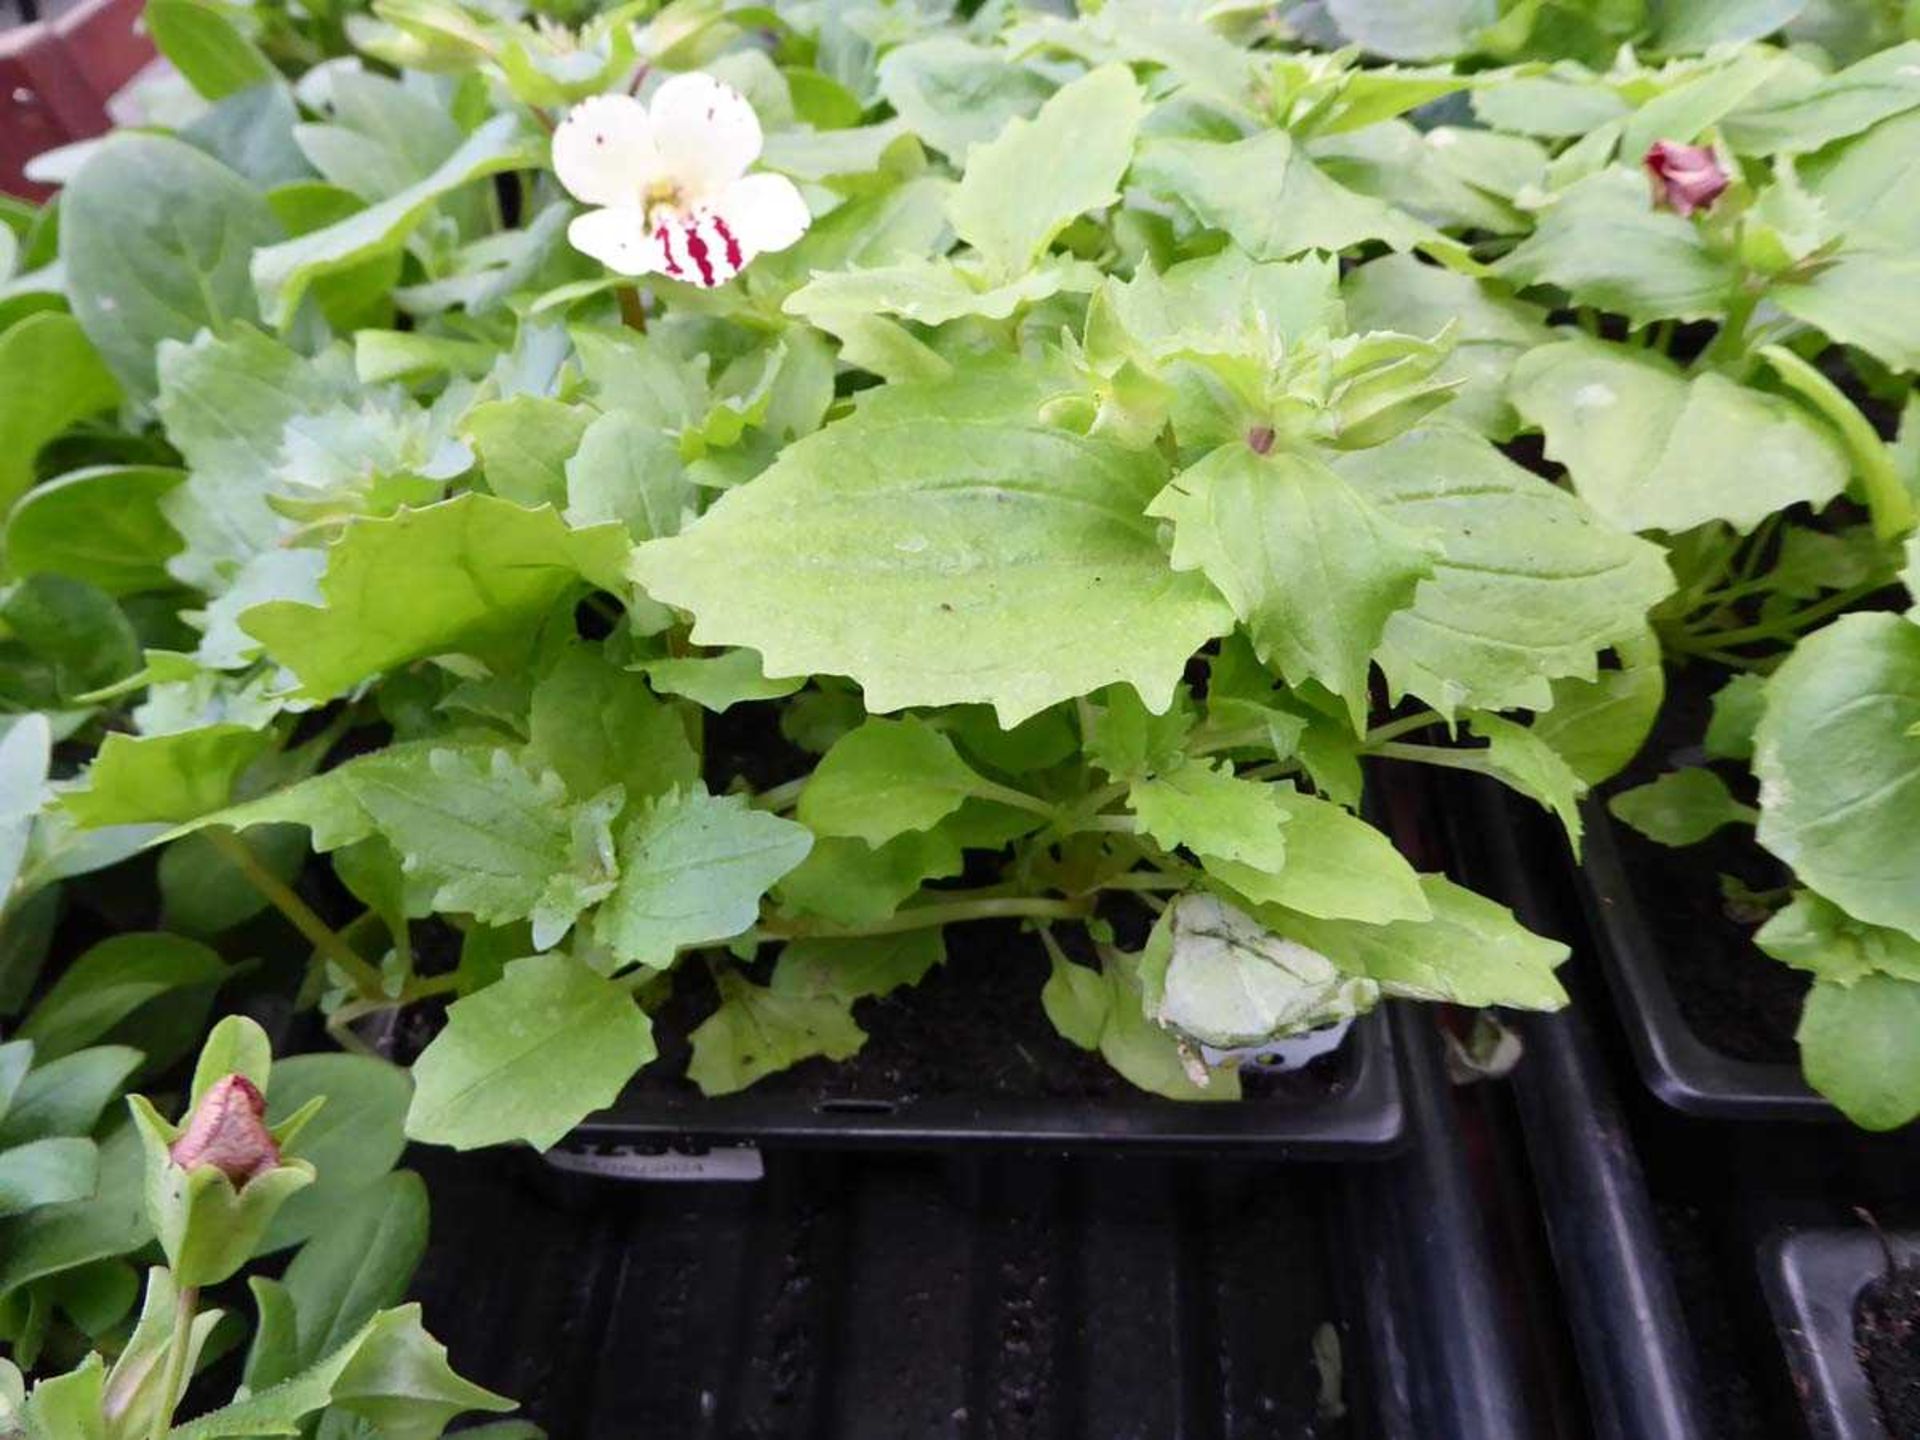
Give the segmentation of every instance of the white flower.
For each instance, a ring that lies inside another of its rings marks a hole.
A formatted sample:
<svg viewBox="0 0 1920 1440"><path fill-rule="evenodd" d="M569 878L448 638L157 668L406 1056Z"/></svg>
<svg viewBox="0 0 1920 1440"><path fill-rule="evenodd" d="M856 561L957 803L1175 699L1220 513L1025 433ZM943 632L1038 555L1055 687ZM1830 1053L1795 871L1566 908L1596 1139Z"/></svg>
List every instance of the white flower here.
<svg viewBox="0 0 1920 1440"><path fill-rule="evenodd" d="M791 180L771 173L746 174L762 147L762 132L753 108L739 93L709 75L695 72L673 76L656 90L650 107L623 93L593 97L574 107L553 136L553 165L560 182L579 200L598 207L572 220L568 239L578 249L625 275L661 274L708 289L727 282L759 254L788 248L803 235L811 220L806 203Z"/></svg>

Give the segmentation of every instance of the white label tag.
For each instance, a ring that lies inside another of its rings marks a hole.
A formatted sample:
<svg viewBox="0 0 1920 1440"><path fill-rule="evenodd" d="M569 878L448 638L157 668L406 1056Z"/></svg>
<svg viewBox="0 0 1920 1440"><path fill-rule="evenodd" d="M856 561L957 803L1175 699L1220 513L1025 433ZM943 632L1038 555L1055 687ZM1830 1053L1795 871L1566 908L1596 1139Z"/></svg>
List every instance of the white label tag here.
<svg viewBox="0 0 1920 1440"><path fill-rule="evenodd" d="M555 1149L545 1155L547 1163L568 1172L632 1181L672 1182L695 1181L750 1182L764 1178L763 1157L756 1146L721 1146L698 1154L670 1150L648 1153L621 1146L595 1151Z"/></svg>

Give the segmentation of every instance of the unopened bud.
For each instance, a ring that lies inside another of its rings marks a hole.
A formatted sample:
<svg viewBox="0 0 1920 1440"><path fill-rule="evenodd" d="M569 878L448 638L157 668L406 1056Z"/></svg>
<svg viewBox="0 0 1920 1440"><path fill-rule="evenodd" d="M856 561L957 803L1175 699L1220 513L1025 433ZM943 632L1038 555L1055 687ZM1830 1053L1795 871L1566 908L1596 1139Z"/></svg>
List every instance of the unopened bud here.
<svg viewBox="0 0 1920 1440"><path fill-rule="evenodd" d="M1644 163L1652 181L1655 203L1671 209L1684 219L1710 207L1730 183L1731 175L1720 163L1712 148L1662 140L1654 143L1645 154Z"/></svg>
<svg viewBox="0 0 1920 1440"><path fill-rule="evenodd" d="M281 1163L280 1149L265 1124L266 1101L258 1088L241 1074L230 1074L209 1087L188 1121L186 1129L169 1148L169 1158L183 1169L212 1165L238 1188Z"/></svg>

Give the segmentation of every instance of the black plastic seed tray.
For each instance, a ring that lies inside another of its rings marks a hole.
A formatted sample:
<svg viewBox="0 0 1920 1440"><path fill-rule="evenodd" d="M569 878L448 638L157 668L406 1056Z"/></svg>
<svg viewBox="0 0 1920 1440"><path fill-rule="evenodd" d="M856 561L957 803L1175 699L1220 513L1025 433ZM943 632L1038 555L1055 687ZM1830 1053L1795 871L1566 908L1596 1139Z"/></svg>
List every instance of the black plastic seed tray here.
<svg viewBox="0 0 1920 1440"><path fill-rule="evenodd" d="M1884 1419L1867 1372L1856 1349L1856 1322L1862 1294L1893 1265L1920 1266L1920 1234L1877 1234L1865 1229L1815 1228L1775 1235L1762 1250L1762 1280L1814 1440L1912 1440L1891 1430Z"/></svg>
<svg viewBox="0 0 1920 1440"><path fill-rule="evenodd" d="M1405 1151L1384 1163L1342 1167L1209 1162L1170 1156L1061 1158L993 1152L775 1150L756 1183L638 1183L583 1176L524 1155L420 1156L435 1198L434 1238L414 1290L461 1372L522 1400L525 1417L570 1440L1195 1440L1484 1440L1539 1436L1498 1298L1512 1268L1496 1260L1449 1117L1449 1096L1424 1012L1396 1016L1414 1063Z"/></svg>
<svg viewBox="0 0 1920 1440"><path fill-rule="evenodd" d="M1742 1059L1720 1052L1701 1039L1684 1015L1662 959L1662 947L1689 944L1685 934L1664 933L1650 918L1644 897L1636 891L1620 850L1625 838L1601 803L1585 806L1585 839L1579 873L1579 887L1609 986L1619 1009L1637 1065L1647 1085L1665 1104L1690 1115L1747 1120L1839 1120L1838 1112L1807 1085L1794 1063ZM1774 963L1756 954L1754 965Z"/></svg>

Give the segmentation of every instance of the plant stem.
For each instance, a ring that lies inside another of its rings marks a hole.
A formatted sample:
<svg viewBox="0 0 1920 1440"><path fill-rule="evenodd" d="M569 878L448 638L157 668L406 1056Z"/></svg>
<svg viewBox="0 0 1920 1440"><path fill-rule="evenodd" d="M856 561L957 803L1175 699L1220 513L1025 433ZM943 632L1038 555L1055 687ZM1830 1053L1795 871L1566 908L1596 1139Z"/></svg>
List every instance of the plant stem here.
<svg viewBox="0 0 1920 1440"><path fill-rule="evenodd" d="M1091 908L1084 902L1033 897L996 897L914 907L871 924L843 927L802 922L788 925L776 922L763 925L758 934L773 939L814 938L857 938L893 934L972 920L1002 918L1057 919L1083 919Z"/></svg>
<svg viewBox="0 0 1920 1440"><path fill-rule="evenodd" d="M1363 740L1361 748L1366 749L1395 740L1401 736L1442 722L1443 718L1437 711L1426 709L1415 714L1382 724L1369 730Z"/></svg>
<svg viewBox="0 0 1920 1440"><path fill-rule="evenodd" d="M189 1286L177 1289L173 1327L163 1373L162 1404L157 1410L149 1434L149 1440L164 1440L171 1428L179 1392L184 1384L191 1351L191 1334L197 1306L198 1288Z"/></svg>
<svg viewBox="0 0 1920 1440"><path fill-rule="evenodd" d="M203 832L216 850L324 956L344 973L364 998L376 998L383 994L381 974L330 928L287 884L261 866L249 847L230 830L211 826Z"/></svg>
<svg viewBox="0 0 1920 1440"><path fill-rule="evenodd" d="M981 779L974 782L970 790L974 797L989 800L1050 818L1055 817L1059 812L1059 807L1019 790Z"/></svg>
<svg viewBox="0 0 1920 1440"><path fill-rule="evenodd" d="M1685 640L1699 640L1720 649L1774 639L1786 639L1798 631L1850 606L1886 586L1883 582L1875 581L1851 587L1774 621L1742 627L1735 630L1690 632L1674 648L1690 649Z"/></svg>
<svg viewBox="0 0 1920 1440"><path fill-rule="evenodd" d="M1485 774L1491 773L1481 757L1485 754L1483 749L1464 749L1416 744L1389 742L1378 746L1372 752L1381 758L1402 760Z"/></svg>
<svg viewBox="0 0 1920 1440"><path fill-rule="evenodd" d="M1861 412L1831 380L1796 354L1778 345L1767 345L1758 352L1786 384L1818 408L1835 427L1852 458L1866 493L1876 538L1885 541L1897 538L1916 525L1915 504L1900 476L1887 447Z"/></svg>
<svg viewBox="0 0 1920 1440"><path fill-rule="evenodd" d="M753 797L750 802L753 808L776 812L782 812L793 807L810 777L803 776L772 787Z"/></svg>

